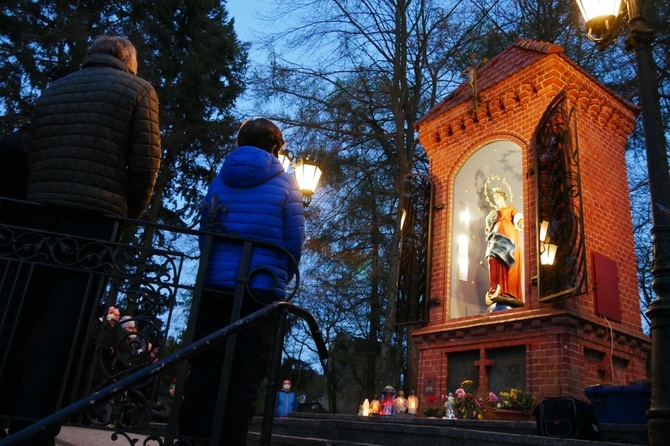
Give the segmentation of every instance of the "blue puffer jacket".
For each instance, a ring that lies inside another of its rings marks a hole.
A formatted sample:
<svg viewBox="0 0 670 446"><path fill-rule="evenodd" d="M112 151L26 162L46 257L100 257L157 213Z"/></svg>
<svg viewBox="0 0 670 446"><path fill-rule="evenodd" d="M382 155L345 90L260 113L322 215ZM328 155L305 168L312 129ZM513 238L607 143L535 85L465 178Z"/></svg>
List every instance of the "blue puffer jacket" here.
<svg viewBox="0 0 670 446"><path fill-rule="evenodd" d="M219 174L210 185L205 201L210 204L214 196L218 196L218 203L225 205L225 210L219 217L223 232L241 237L273 243L288 250L299 263L304 237L304 220L302 200L295 176L285 173L277 158L262 149L250 146L244 146L236 149L226 158ZM277 282L268 273L254 274L251 284L251 289L270 290L281 300L285 297L286 284L296 272L289 269L289 263L285 255L266 248L255 248L252 252L250 271L256 268L267 268L275 274ZM242 244L215 243L210 254L205 283L208 287L234 288L242 255Z"/></svg>
<svg viewBox="0 0 670 446"><path fill-rule="evenodd" d="M277 393L276 402L275 417L288 417L290 412L294 412L298 410L298 402L293 392L279 391Z"/></svg>

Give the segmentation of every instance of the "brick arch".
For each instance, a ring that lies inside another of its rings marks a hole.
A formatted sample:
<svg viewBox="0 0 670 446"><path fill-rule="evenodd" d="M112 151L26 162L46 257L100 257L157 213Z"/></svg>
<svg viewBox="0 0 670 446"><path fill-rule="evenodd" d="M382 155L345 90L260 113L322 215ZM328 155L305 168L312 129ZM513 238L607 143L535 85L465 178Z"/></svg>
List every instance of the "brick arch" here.
<svg viewBox="0 0 670 446"><path fill-rule="evenodd" d="M524 138L520 133L512 131L507 132L498 132L486 135L479 135L470 141L466 148L464 148L459 156L455 158L454 163L451 168L441 180L445 182L446 185L450 184L453 180L455 173L458 172L467 159L474 153L481 148L493 142L504 140L510 141L521 147L522 151L527 153L531 146L529 141Z"/></svg>

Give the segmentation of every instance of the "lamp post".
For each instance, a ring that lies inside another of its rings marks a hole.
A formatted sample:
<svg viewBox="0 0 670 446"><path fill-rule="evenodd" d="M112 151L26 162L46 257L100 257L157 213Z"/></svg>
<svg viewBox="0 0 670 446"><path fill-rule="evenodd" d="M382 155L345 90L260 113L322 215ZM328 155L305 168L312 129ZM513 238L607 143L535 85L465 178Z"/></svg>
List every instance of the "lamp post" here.
<svg viewBox="0 0 670 446"><path fill-rule="evenodd" d="M589 37L601 50L616 39L626 18L629 30L626 45L635 52L638 72L640 101L644 131L651 201L653 258L652 263L652 289L658 297L649 306L647 314L651 321L652 350L651 355L651 376L652 392L648 420L649 444L653 446L670 445L670 345L670 217L661 210L670 206L670 184L667 156L658 95L656 76L652 63L651 43L653 39L653 33L642 14L640 0L607 0L576 0L585 19Z"/></svg>

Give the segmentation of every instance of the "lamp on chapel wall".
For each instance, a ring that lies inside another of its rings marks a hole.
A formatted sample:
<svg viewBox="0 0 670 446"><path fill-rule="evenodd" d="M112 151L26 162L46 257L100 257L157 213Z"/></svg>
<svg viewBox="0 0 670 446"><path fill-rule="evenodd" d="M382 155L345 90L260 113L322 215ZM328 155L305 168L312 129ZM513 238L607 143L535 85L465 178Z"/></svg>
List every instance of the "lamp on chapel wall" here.
<svg viewBox="0 0 670 446"><path fill-rule="evenodd" d="M554 264L556 252L558 247L557 245L549 243L543 243L543 250L541 253L540 260L541 264L549 266Z"/></svg>
<svg viewBox="0 0 670 446"><path fill-rule="evenodd" d="M317 163L310 161L309 157L302 159L295 163L292 162L288 151L283 151L279 153L278 158L285 171L290 173L292 167L302 194L303 200L303 206L306 207L310 204L311 198L315 191L319 180L322 174L322 170Z"/></svg>
<svg viewBox="0 0 670 446"><path fill-rule="evenodd" d="M647 315L650 320L652 346L651 351L651 398L647 424L650 446L670 445L670 400L665 390L670 389L670 375L666 372L670 362L670 351L665 345L670 337L670 325L665 322L670 319L670 257L666 249L670 244L670 217L663 212L662 207L670 207L670 173L658 91L657 78L651 49L654 34L642 12L641 0L576 0L585 20L589 37L601 50L617 39L625 25L629 29L625 48L634 52L636 57L639 92L648 172L652 222L652 288L658 298L651 301Z"/></svg>
<svg viewBox="0 0 670 446"><path fill-rule="evenodd" d="M556 253L558 246L550 242L548 235L549 221L543 220L540 225L539 238L541 244L540 259L540 264L549 266L554 264Z"/></svg>

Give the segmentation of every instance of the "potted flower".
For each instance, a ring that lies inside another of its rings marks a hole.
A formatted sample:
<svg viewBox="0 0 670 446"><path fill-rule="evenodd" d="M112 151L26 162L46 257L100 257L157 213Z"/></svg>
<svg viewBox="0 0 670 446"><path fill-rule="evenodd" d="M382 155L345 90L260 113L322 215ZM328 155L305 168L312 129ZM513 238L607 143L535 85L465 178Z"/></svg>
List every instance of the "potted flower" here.
<svg viewBox="0 0 670 446"><path fill-rule="evenodd" d="M483 419L485 414L487 405L491 403L495 404L498 400L497 396L491 392L485 397L476 394L473 388L473 381L469 380L464 380L459 387L454 393L454 400L453 405L458 418L465 419Z"/></svg>
<svg viewBox="0 0 670 446"><path fill-rule="evenodd" d="M508 391L500 391L500 400L497 405L496 412L496 419L501 420L531 420L531 414L536 404L535 399L531 394L517 388L513 388Z"/></svg>
<svg viewBox="0 0 670 446"><path fill-rule="evenodd" d="M437 401L437 396L429 396L426 400L429 406L428 408L423 411L424 417L429 418L442 418L445 412L442 408L434 405Z"/></svg>

